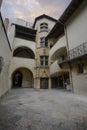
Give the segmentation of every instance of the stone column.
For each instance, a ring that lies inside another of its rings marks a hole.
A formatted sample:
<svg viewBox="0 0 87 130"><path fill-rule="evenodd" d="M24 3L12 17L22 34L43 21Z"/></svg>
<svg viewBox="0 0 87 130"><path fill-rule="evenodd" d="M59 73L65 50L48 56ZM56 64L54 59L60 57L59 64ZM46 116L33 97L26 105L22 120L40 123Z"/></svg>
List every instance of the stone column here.
<svg viewBox="0 0 87 130"><path fill-rule="evenodd" d="M49 78L49 89L51 89L51 78Z"/></svg>
<svg viewBox="0 0 87 130"><path fill-rule="evenodd" d="M40 78L36 77L35 79L34 77L34 88L39 88L40 90Z"/></svg>
<svg viewBox="0 0 87 130"><path fill-rule="evenodd" d="M69 74L70 82L69 89L73 92L74 92L73 85L73 79L72 74L72 70L71 68Z"/></svg>

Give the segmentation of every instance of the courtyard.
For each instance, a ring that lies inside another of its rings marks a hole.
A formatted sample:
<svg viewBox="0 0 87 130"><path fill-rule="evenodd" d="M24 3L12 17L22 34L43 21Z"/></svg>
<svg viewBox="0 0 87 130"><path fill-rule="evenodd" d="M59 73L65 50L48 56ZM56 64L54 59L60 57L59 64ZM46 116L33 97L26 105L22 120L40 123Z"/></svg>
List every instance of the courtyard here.
<svg viewBox="0 0 87 130"><path fill-rule="evenodd" d="M13 89L8 92L1 100L0 107L0 130L87 130L87 97L80 96L72 93L68 91L55 89L34 89L22 88L24 89L19 88L17 89Z"/></svg>

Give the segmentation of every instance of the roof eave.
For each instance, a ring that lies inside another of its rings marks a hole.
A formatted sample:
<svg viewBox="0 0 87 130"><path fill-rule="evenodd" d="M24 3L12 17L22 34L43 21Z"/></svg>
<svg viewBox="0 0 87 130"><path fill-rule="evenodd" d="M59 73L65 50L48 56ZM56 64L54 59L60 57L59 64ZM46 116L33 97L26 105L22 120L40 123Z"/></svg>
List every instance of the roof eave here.
<svg viewBox="0 0 87 130"><path fill-rule="evenodd" d="M38 20L42 18L46 18L51 20L55 22L57 22L57 20L56 19L49 16L45 14L41 15L35 18L34 25L33 23L33 28L34 28L37 21Z"/></svg>

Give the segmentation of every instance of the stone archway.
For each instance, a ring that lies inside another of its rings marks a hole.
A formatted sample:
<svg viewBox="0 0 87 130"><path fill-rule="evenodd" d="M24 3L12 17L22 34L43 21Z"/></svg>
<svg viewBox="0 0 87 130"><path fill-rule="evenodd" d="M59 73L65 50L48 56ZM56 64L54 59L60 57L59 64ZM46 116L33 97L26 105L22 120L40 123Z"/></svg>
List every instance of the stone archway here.
<svg viewBox="0 0 87 130"><path fill-rule="evenodd" d="M20 68L16 70L15 70L12 75L12 80L11 78L12 82L12 88L22 87L22 88L26 87L31 88L33 87L34 81L32 72L28 69L24 68Z"/></svg>

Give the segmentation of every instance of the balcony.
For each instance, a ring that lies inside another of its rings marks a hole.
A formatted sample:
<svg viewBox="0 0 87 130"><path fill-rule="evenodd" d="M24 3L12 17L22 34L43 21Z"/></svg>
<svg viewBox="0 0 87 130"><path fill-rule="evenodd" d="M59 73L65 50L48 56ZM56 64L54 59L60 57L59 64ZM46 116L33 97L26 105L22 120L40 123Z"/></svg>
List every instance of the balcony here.
<svg viewBox="0 0 87 130"><path fill-rule="evenodd" d="M71 60L83 57L83 56L87 55L87 42L86 42L82 44L73 49L69 51L69 56L70 60Z"/></svg>
<svg viewBox="0 0 87 130"><path fill-rule="evenodd" d="M61 69L57 64L57 59L50 67L50 74L52 75L57 73L61 71Z"/></svg>
<svg viewBox="0 0 87 130"><path fill-rule="evenodd" d="M63 70L60 66L59 64L58 66L57 59L50 67L50 72L51 76L54 75L59 75L59 74L67 72L69 70L67 68L63 68Z"/></svg>
<svg viewBox="0 0 87 130"><path fill-rule="evenodd" d="M65 36L64 36L59 40L57 41L50 51L50 57L53 61L57 60L58 57L64 53L66 53L66 47Z"/></svg>
<svg viewBox="0 0 87 130"><path fill-rule="evenodd" d="M16 20L16 24L24 26L28 28L34 29L33 28L33 23L28 22L22 19L17 18L19 19Z"/></svg>
<svg viewBox="0 0 87 130"><path fill-rule="evenodd" d="M62 65L63 63L72 62L74 60L76 60L80 58L80 59L83 58L81 59L87 58L87 42L84 43L80 45L75 48L73 48L73 49L69 51L69 55L64 57L60 56L62 57L58 58L58 63L57 61L58 65Z"/></svg>

